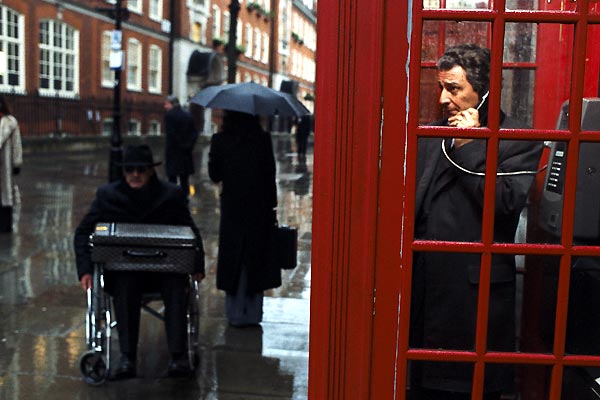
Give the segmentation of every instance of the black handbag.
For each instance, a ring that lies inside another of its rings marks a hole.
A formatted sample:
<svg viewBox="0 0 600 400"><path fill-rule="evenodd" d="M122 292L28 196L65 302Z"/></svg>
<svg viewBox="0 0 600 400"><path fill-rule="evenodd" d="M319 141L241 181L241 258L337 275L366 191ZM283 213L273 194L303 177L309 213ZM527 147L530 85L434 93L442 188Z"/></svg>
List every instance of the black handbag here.
<svg viewBox="0 0 600 400"><path fill-rule="evenodd" d="M297 261L297 229L292 227L281 225L274 225L271 229L269 248L269 261L272 267L282 269L292 269L296 267Z"/></svg>

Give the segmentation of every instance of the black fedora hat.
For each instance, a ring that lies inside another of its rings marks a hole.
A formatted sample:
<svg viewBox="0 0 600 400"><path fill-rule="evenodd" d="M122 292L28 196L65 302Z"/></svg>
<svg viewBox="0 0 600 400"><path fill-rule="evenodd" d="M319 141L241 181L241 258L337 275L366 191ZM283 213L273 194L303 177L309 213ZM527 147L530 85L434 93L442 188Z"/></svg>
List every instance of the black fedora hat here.
<svg viewBox="0 0 600 400"><path fill-rule="evenodd" d="M129 145L124 149L123 156L123 161L117 164L122 167L129 166L156 166L162 163L154 161L152 151L148 145Z"/></svg>

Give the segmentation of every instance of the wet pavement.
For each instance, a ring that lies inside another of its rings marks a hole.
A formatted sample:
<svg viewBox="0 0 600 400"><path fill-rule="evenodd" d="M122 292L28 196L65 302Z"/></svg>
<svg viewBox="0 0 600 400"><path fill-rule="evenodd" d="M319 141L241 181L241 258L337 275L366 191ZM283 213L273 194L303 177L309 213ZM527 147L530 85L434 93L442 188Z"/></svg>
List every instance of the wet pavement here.
<svg viewBox="0 0 600 400"><path fill-rule="evenodd" d="M194 379L165 379L168 355L162 322L147 314L143 313L138 360L138 378L126 381L112 382L96 387L85 384L79 370L79 357L85 350L85 296L77 283L72 246L73 231L92 200L96 187L107 180L108 149L67 153L58 151L27 154L18 180L20 203L15 209L15 233L0 235L0 399L144 399L275 400L307 398L309 305L313 158L311 146L305 162L298 162L291 136L274 136L274 147L276 154L279 204L278 217L280 223L298 227L298 265L294 270L282 272L283 284L280 288L265 292L264 320L260 328L230 328L224 316L224 293L215 288L216 257L218 248L218 188L210 182L207 172L208 140L203 136L196 147L197 173L191 178L194 189L190 201L191 212L203 235L207 266L207 277L200 286L200 360ZM155 155L161 158L162 150L159 144L154 144ZM158 166L159 176L164 177L163 168Z"/></svg>

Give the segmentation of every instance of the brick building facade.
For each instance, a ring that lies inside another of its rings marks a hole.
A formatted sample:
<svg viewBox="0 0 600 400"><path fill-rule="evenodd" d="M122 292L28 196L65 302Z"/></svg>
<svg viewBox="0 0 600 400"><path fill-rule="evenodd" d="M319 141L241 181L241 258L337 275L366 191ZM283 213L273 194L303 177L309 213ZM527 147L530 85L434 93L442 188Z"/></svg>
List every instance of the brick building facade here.
<svg viewBox="0 0 600 400"><path fill-rule="evenodd" d="M117 0L4 0L0 5L0 91L7 96L25 136L72 135L111 135L114 111L115 75L111 66L121 64L120 97L121 124L120 131L125 135L161 134L163 127L163 102L166 94L175 94L184 102L204 86L223 83L226 78L226 62L224 50L229 25L228 10L230 0L130 0L121 2L128 15L122 22L122 58L114 48L115 8ZM241 0L238 22L238 51L236 82L252 81L279 89L283 80L298 80L304 91L313 93L314 73L295 76L289 48L300 46L291 42L292 0ZM313 16L312 27L316 26L316 14L306 9Z"/></svg>

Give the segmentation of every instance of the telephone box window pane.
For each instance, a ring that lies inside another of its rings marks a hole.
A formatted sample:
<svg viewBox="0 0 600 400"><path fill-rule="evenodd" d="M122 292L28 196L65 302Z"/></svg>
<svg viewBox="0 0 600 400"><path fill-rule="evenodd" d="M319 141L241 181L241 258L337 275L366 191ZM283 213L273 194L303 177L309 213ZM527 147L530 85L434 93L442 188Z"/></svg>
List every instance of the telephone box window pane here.
<svg viewBox="0 0 600 400"><path fill-rule="evenodd" d="M538 25L537 37L546 39L538 41L535 71L537 84L534 93L535 109L539 112L533 116L533 129L557 129L557 122L561 117L561 104L570 97L572 84L572 68L574 41L574 26L569 24L554 24L548 23ZM582 53L579 57L586 57Z"/></svg>
<svg viewBox="0 0 600 400"><path fill-rule="evenodd" d="M598 305L600 300L600 257L574 257L571 270L568 313L566 345L565 349L568 354L600 355L600 315L600 309Z"/></svg>
<svg viewBox="0 0 600 400"><path fill-rule="evenodd" d="M423 9L460 9L464 10L479 9L486 9L490 8L490 0L423 0Z"/></svg>
<svg viewBox="0 0 600 400"><path fill-rule="evenodd" d="M538 8L538 0L506 0L506 10L537 10Z"/></svg>
<svg viewBox="0 0 600 400"><path fill-rule="evenodd" d="M544 141L522 140L500 140L498 144L498 156L496 174L494 237L495 243L527 243L527 228L530 203L528 200L534 193L533 185L537 177L542 178L543 172L540 167L540 161L544 147ZM501 128L525 128L524 123L509 116L505 115L501 122Z"/></svg>
<svg viewBox="0 0 600 400"><path fill-rule="evenodd" d="M523 128L531 128L533 125L533 118L535 83L535 69L515 67L516 68L505 68L502 73L502 84L501 109L508 115L521 122Z"/></svg>
<svg viewBox="0 0 600 400"><path fill-rule="evenodd" d="M491 33L491 24L484 22L463 22L447 21L445 24L445 47L447 48L455 45L469 43L478 45L482 47L489 47L488 43Z"/></svg>
<svg viewBox="0 0 600 400"><path fill-rule="evenodd" d="M411 306L411 316L410 347L415 348L458 350L464 350L473 351L475 344L475 334L479 281L480 255L471 253L420 252L414 254Z"/></svg>
<svg viewBox="0 0 600 400"><path fill-rule="evenodd" d="M510 62L535 62L536 58L537 24L529 23L507 23L505 27L504 51L503 60L505 63Z"/></svg>
<svg viewBox="0 0 600 400"><path fill-rule="evenodd" d="M516 329L518 341L518 351L528 353L552 353L554 338L560 257L556 256L534 255L523 256L523 263L518 262L521 256L517 256L517 294Z"/></svg>
<svg viewBox="0 0 600 400"><path fill-rule="evenodd" d="M582 400L598 398L598 393L600 393L600 387L597 380L600 378L600 369L597 367L590 367L574 366L572 367L565 367L563 375L562 393L561 398L564 399L582 399Z"/></svg>
<svg viewBox="0 0 600 400"><path fill-rule="evenodd" d="M589 6L590 4L590 13L595 14L600 14L600 2L594 1L590 1Z"/></svg>
<svg viewBox="0 0 600 400"><path fill-rule="evenodd" d="M424 125L440 119L442 115L441 107L439 104L439 99L440 91L438 87L437 72L437 68L433 67L421 69L421 82L419 100L419 123Z"/></svg>
<svg viewBox="0 0 600 400"><path fill-rule="evenodd" d="M579 148L579 160L577 170L577 177L575 199L574 205L569 207L574 212L573 227L573 241L575 245L591 245L600 243L600 204L598 200L600 196L600 142L581 142ZM559 243L562 235L562 226L565 222L563 216L563 208L566 183L566 175L568 148L566 142L551 142L550 147L550 153L539 205L539 225L549 237L548 241Z"/></svg>
<svg viewBox="0 0 600 400"><path fill-rule="evenodd" d="M440 400L449 398L450 392L467 394L471 392L473 383L474 364L462 362L445 362L423 361L409 361L407 372L408 373L407 380L408 385L407 396L408 399L438 399Z"/></svg>
<svg viewBox="0 0 600 400"><path fill-rule="evenodd" d="M436 63L446 49L455 45L469 43L477 44L483 47L487 47L488 36L491 31L491 24L484 22L428 21L424 21L421 50L422 58L422 66L420 82L419 113L419 124L427 124L442 118L442 112L439 102L440 91L439 87ZM443 35L443 42L438 39Z"/></svg>
<svg viewBox="0 0 600 400"><path fill-rule="evenodd" d="M544 400L549 399L550 383L552 367L547 365L523 364L510 365L506 364L499 364L496 368L514 374L514 384L505 388L502 392L502 399L521 400ZM585 398L567 397L561 397L564 400L573 399L582 400ZM486 365L485 373L488 374L488 368L492 368L490 363Z"/></svg>
<svg viewBox="0 0 600 400"><path fill-rule="evenodd" d="M587 245L600 245L600 142L581 142L579 148L579 160L577 174L576 195L574 209L573 238L574 244ZM593 118L600 119L600 109L590 111L591 106L588 104L588 109L583 112L589 111L595 114ZM596 102L600 102L599 99L592 99ZM583 119L587 119L585 114Z"/></svg>
<svg viewBox="0 0 600 400"><path fill-rule="evenodd" d="M423 21L422 37L421 58L421 62L436 62L440 56L443 49L440 49L440 26L445 22L435 21Z"/></svg>

